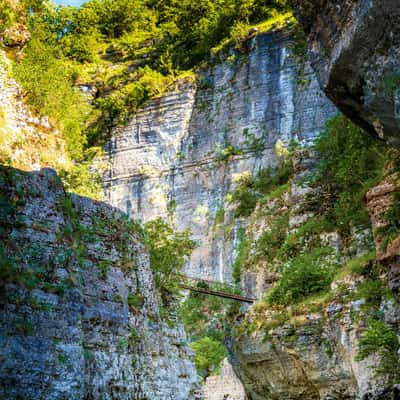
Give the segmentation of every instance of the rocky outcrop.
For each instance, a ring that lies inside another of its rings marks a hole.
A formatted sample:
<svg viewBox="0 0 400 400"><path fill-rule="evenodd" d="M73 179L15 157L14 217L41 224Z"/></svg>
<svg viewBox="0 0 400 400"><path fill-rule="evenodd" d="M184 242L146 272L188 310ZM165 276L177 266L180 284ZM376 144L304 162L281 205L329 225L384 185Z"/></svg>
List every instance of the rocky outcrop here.
<svg viewBox="0 0 400 400"><path fill-rule="evenodd" d="M59 132L54 129L49 122L48 118L37 116L24 104L22 90L13 78L11 72L11 64L3 50L0 50L0 161L1 165L8 165L28 171L33 170L38 170L44 167L52 167L59 170L68 168L71 164L65 148L65 143Z"/></svg>
<svg viewBox="0 0 400 400"><path fill-rule="evenodd" d="M315 237L307 236L299 252L306 254L312 252L312 242L317 242L319 246L328 246L333 252L319 260L319 265L332 262L336 270L341 272L336 274L330 287L318 296L313 296L302 303L287 306L271 304L263 300L280 277L283 269L290 261L286 260L283 266L270 256L260 256L257 252L262 250L257 245L257 239L272 229L278 218L288 212L287 232L292 234L304 230L305 223L313 218L313 213L307 212L304 206L311 193L323 197L317 188L312 189L304 185L303 177L312 170L313 158L309 151L301 151L295 159L295 173L289 189L282 197L259 205L251 217L247 229L247 240L251 243L247 261L243 265L241 276L241 285L245 294L261 299L237 318L233 324L230 345L231 361L250 398L260 400L280 399L295 400L305 399L318 400L393 399L393 389L386 376L377 374L374 368L380 361L379 356L373 355L361 360L357 357L360 347L360 339L369 327L369 319L364 299L357 295L357 288L367 279L348 266L345 254L352 255L354 262L365 268L368 263L362 257L374 257L374 252L367 253L373 246L371 232L366 231L353 238L352 248L347 247L337 231L319 232ZM400 324L400 305L392 299L382 301L378 308L384 322L398 331ZM285 243L295 243L293 238Z"/></svg>
<svg viewBox="0 0 400 400"><path fill-rule="evenodd" d="M160 317L153 277L147 253L140 241L140 230L137 224L131 222L119 211L101 203L82 197L66 194L58 177L52 170L44 169L38 172L24 173L18 170L1 168L0 175L1 208L0 215L0 399L114 399L183 400L192 399L197 376L181 325L169 327Z"/></svg>
<svg viewBox="0 0 400 400"><path fill-rule="evenodd" d="M315 0L289 0L307 36L311 54L311 61L323 90L339 109L366 130L376 134L390 145L400 147L400 10L398 0L380 0L376 1L362 0L343 0L337 1Z"/></svg>
<svg viewBox="0 0 400 400"><path fill-rule="evenodd" d="M387 266L388 272L388 278L389 286L394 293L400 298L400 239L398 229L393 229L393 225L397 227L397 221L387 221L386 214L398 201L398 194L400 190L398 175L394 174L386 178L382 183L370 190L367 194L366 198L371 221L375 234L374 234L377 251L377 257L380 262Z"/></svg>
<svg viewBox="0 0 400 400"><path fill-rule="evenodd" d="M391 390L385 384L385 380L377 377L371 367L377 364L379 359L372 357L364 361L355 361L360 337L366 327L363 322L360 326L352 320L352 314L358 310L360 304L354 303L348 306L337 303L326 308L322 315L311 314L296 326L288 324L267 332L258 332L235 341L236 368L250 398L255 399L283 399L294 400L307 399L311 400L330 399L392 399ZM392 308L388 315L399 311Z"/></svg>
<svg viewBox="0 0 400 400"><path fill-rule="evenodd" d="M197 245L185 272L191 276L221 281L231 281L231 266L236 254L238 223L234 222L226 199L241 174L256 174L259 169L276 163L275 144L279 141L287 145L292 139L305 144L312 141L319 133L327 119L335 114L336 110L320 91L313 72L305 61L297 61L292 51L293 40L289 32L285 30L271 32L253 37L248 44L249 53L245 54L232 50L213 66L199 72L197 83L183 81L176 90L150 102L130 119L126 126L116 129L107 148L111 165L110 175L105 178L109 203L146 222L158 216L168 218L180 230L190 228Z"/></svg>
<svg viewBox="0 0 400 400"><path fill-rule="evenodd" d="M204 396L206 400L246 400L247 398L243 386L241 382L238 378L233 370L231 365L226 358L223 362L220 373L216 375L214 375L207 377L204 386Z"/></svg>

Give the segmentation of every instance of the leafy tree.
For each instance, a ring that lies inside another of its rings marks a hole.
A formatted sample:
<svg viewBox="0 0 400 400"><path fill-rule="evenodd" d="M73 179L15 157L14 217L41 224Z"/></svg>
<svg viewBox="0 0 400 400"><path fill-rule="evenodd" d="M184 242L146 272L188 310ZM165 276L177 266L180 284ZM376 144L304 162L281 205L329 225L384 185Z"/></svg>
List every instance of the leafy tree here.
<svg viewBox="0 0 400 400"><path fill-rule="evenodd" d="M190 231L177 232L160 217L145 224L145 242L148 248L150 256L150 264L155 276L156 285L159 290L162 300L165 305L172 301L179 292L179 285L181 277L181 272L184 266L186 259L190 256L195 244L190 238Z"/></svg>
<svg viewBox="0 0 400 400"><path fill-rule="evenodd" d="M382 374L389 375L393 382L400 378L400 363L397 354L400 348L399 339L395 331L384 322L379 320L370 319L368 323L368 328L359 341L359 349L356 357L359 361L364 359L371 355L377 354L380 359L379 363L374 368L377 374Z"/></svg>

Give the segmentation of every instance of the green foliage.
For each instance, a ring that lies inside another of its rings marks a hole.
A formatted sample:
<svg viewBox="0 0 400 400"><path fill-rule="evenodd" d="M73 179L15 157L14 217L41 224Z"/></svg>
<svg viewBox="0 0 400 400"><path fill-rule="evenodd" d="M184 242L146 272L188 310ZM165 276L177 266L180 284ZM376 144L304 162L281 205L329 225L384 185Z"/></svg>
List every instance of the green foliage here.
<svg viewBox="0 0 400 400"><path fill-rule="evenodd" d="M33 334L33 326L31 322L29 321L20 321L22 322L17 322L15 326L17 333L18 333L25 336L32 336Z"/></svg>
<svg viewBox="0 0 400 400"><path fill-rule="evenodd" d="M332 254L332 250L326 247L312 249L309 253L300 255L291 260L285 268L279 281L276 287L272 290L268 296L268 302L273 303L287 305L297 303L311 295L320 293L328 289L333 277L334 269L332 265L326 259Z"/></svg>
<svg viewBox="0 0 400 400"><path fill-rule="evenodd" d="M250 243L246 236L246 232L245 228L241 227L238 231L237 236L237 244L235 248L237 254L235 259L232 265L232 276L235 283L240 283L241 273L242 268L244 263L247 258L250 247Z"/></svg>
<svg viewBox="0 0 400 400"><path fill-rule="evenodd" d="M353 124L343 116L337 116L327 122L325 130L315 144L315 148L320 160L316 168L317 172L309 180L321 187L327 195L319 197L326 200L313 205L315 211L326 216L343 234L349 234L352 227L364 227L369 226L369 219L364 200L365 192L379 180L383 166L386 160L386 150L383 144Z"/></svg>
<svg viewBox="0 0 400 400"><path fill-rule="evenodd" d="M400 346L398 337L395 331L384 322L378 320L370 319L368 325L369 325L367 330L361 338L359 342L359 348L357 356L358 361L363 360L371 355L377 354L380 359L379 364L373 367L377 374L389 375L394 384L400 377L400 365L397 352L398 353Z"/></svg>
<svg viewBox="0 0 400 400"><path fill-rule="evenodd" d="M136 313L138 313L140 308L143 306L144 302L144 298L142 294L138 293L129 293L127 300L128 302L129 307Z"/></svg>
<svg viewBox="0 0 400 400"><path fill-rule="evenodd" d="M63 181L66 190L84 196L99 200L103 199L102 178L100 173L92 168L94 159L102 154L101 153L100 149L94 147L84 153L85 158L78 163L75 164L67 170L61 170L59 174Z"/></svg>
<svg viewBox="0 0 400 400"><path fill-rule="evenodd" d="M373 308L378 309L383 299L388 296L390 292L384 284L383 281L378 278L373 279L369 278L358 286L356 293L354 297L358 299L365 299L365 304L369 309Z"/></svg>
<svg viewBox="0 0 400 400"><path fill-rule="evenodd" d="M156 285L159 291L163 304L166 305L172 301L175 296L179 294L179 282L184 264L186 260L190 255L194 247L195 243L191 240L189 231L175 232L172 227L160 218L158 218L145 224L145 242L148 248L150 256L150 264L155 276Z"/></svg>
<svg viewBox="0 0 400 400"><path fill-rule="evenodd" d="M55 49L41 42L37 39L33 38L28 44L24 50L24 56L20 62L14 65L14 73L22 86L27 100L40 114L49 116L52 122L61 130L67 143L68 150L72 157L79 160L83 154L83 147L86 142L86 137L84 132L85 120L85 115L89 111L85 98L78 90L72 87L72 69L67 65L55 57Z"/></svg>
<svg viewBox="0 0 400 400"><path fill-rule="evenodd" d="M1 0L0 3L0 34L3 34L6 29L11 25L15 18L14 14L14 10L12 6L9 1L5 0Z"/></svg>
<svg viewBox="0 0 400 400"><path fill-rule="evenodd" d="M237 203L234 213L235 217L248 217L254 210L258 202L263 196L266 197L271 194L275 196L278 194L282 195L287 184L291 178L293 173L292 161L290 156L286 158L282 158L280 163L276 168L268 167L259 171L255 178L248 179L241 181L231 195L230 201Z"/></svg>
<svg viewBox="0 0 400 400"><path fill-rule="evenodd" d="M223 205L221 205L218 209L215 216L215 224L222 224L224 222L225 214L225 210Z"/></svg>
<svg viewBox="0 0 400 400"><path fill-rule="evenodd" d="M289 216L286 212L285 214L279 216L274 220L272 225L269 229L264 231L260 236L257 241L255 245L258 256L266 257L270 261L277 256L279 250L285 242L288 226L289 220Z"/></svg>
<svg viewBox="0 0 400 400"><path fill-rule="evenodd" d="M400 231L400 193L395 192L392 196L392 204L387 210L384 215L385 225L376 229L376 234L382 236L383 236L382 245L382 250L386 250L387 246L399 235Z"/></svg>
<svg viewBox="0 0 400 400"><path fill-rule="evenodd" d="M216 157L216 160L221 162L225 162L229 160L231 158L236 155L240 155L244 152L240 149L235 148L232 144L226 142L224 148L220 149L218 149Z"/></svg>
<svg viewBox="0 0 400 400"><path fill-rule="evenodd" d="M284 240L279 250L279 255L281 259L293 257L306 250L321 245L320 233L334 231L334 226L324 217L317 216L317 217L310 218L293 233L289 234Z"/></svg>
<svg viewBox="0 0 400 400"><path fill-rule="evenodd" d="M218 372L220 368L222 360L227 356L227 351L224 345L220 342L209 337L204 337L196 341L191 343L190 346L195 352L195 363L198 373L205 377Z"/></svg>

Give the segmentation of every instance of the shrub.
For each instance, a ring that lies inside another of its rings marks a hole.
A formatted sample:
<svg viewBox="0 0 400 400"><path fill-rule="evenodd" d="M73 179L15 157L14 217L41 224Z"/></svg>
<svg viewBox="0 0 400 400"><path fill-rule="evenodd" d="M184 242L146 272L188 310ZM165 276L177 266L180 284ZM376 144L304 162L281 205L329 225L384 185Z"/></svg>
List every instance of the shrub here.
<svg viewBox="0 0 400 400"><path fill-rule="evenodd" d="M332 254L332 250L324 247L314 249L307 254L301 255L291 260L284 270L277 286L273 288L271 292L267 297L268 301L272 303L287 305L297 303L311 295L317 294L329 289L333 276L333 266L325 259Z"/></svg>
<svg viewBox="0 0 400 400"><path fill-rule="evenodd" d="M367 330L361 338L359 342L359 348L356 359L360 361L376 353L380 359L379 364L373 367L377 374L382 374L389 375L393 383L400 378L400 365L398 357L398 352L400 347L398 337L395 331L388 326L385 322L377 320L370 319L368 325L369 325Z"/></svg>
<svg viewBox="0 0 400 400"><path fill-rule="evenodd" d="M256 243L256 250L258 254L265 257L269 260L271 260L278 254L279 250L284 243L286 238L287 231L289 219L288 212L274 219L274 220L272 225L269 230L264 231L259 238Z"/></svg>
<svg viewBox="0 0 400 400"><path fill-rule="evenodd" d="M195 363L198 373L205 377L219 372L220 367L223 360L227 355L227 351L224 345L220 342L213 339L209 337L203 337L197 341L190 344L190 346L195 352Z"/></svg>
<svg viewBox="0 0 400 400"><path fill-rule="evenodd" d="M249 177L238 182L236 189L232 192L230 201L237 203L234 213L235 217L247 217L251 215L260 199L264 196L273 193L275 197L277 195L276 191L279 187L280 191L278 194L283 194L282 187L287 188L286 184L287 184L292 176L293 172L291 153L292 152L288 151L287 157L282 157L279 165L274 168L268 167L260 170L257 174L255 178Z"/></svg>
<svg viewBox="0 0 400 400"><path fill-rule="evenodd" d="M83 156L83 148L86 143L86 136L84 132L85 124L85 119L89 109L86 100L79 90L72 87L72 71L67 64L56 58L54 54L56 50L34 38L25 47L23 59L14 65L14 73L24 89L24 93L27 100L41 115L48 115L57 128L61 131L67 143L67 149L72 158L79 159Z"/></svg>
<svg viewBox="0 0 400 400"><path fill-rule="evenodd" d="M321 187L325 193L325 196L317 195L323 200L314 204L315 210L329 219L344 235L349 235L352 227L368 227L370 223L364 199L365 194L380 178L387 156L387 151L382 143L353 124L345 117L340 115L329 120L322 135L316 140L315 149L320 160L316 167L316 173L309 176L309 182Z"/></svg>

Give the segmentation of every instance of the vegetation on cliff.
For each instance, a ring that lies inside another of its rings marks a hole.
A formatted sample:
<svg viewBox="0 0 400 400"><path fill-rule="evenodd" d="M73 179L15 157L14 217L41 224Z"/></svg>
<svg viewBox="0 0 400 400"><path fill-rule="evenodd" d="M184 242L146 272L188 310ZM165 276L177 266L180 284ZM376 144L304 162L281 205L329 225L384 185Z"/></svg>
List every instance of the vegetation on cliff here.
<svg viewBox="0 0 400 400"><path fill-rule="evenodd" d="M63 177L70 190L98 197L99 185L93 184L96 180L90 167L95 157L93 151L86 151L90 147L103 144L109 136L110 130L117 124L123 124L132 112L149 99L161 95L178 81L196 79L191 69L210 60L210 50L222 42L234 45L241 51L246 51L243 42L256 31L266 30L292 20L285 0L221 0L215 1L203 0L199 2L162 0L94 0L84 3L80 8L57 6L45 0L24 0L16 2L12 0L2 0L2 9L0 17L0 35L2 44L8 47L10 55L17 48L13 73L24 89L26 101L40 114L49 116L52 124L60 130L66 142L69 156L75 163L75 167L63 172ZM25 38L21 41L12 41L8 38L15 31ZM91 95L86 96L78 89L85 86ZM18 49L18 44L25 44L21 53ZM82 192L84 185L90 189ZM258 25L252 34L251 28Z"/></svg>
<svg viewBox="0 0 400 400"><path fill-rule="evenodd" d="M240 242L234 268L236 280L248 270L266 270L273 284L266 291L263 299L256 304L240 324L235 324L234 333L237 337L256 331L265 332L265 340L271 340L270 331L285 324L294 328L308 324L306 315L316 313L325 319L324 309L334 303L348 304L358 300L361 305L359 311L353 313L351 318L370 321L360 341L358 359L362 360L373 354L378 354L380 361L376 367L376 372L385 375L393 380L397 379L398 361L396 354L398 347L396 332L382 318L382 304L392 301L392 295L383 278L384 270L375 259L375 251L365 198L366 192L381 180L390 155L383 143L366 134L343 116L338 116L327 122L324 132L316 141L313 149L295 151L293 156L297 177L293 176L293 170L283 164L274 171L269 171L269 176L262 171L256 179L239 182L235 194L237 216L249 217L250 225ZM396 231L397 202L385 214L386 220L391 222L388 229ZM292 204L290 188L294 186L303 187L305 194L300 203ZM298 160L305 158L314 159L314 166L303 174ZM264 228L255 241L252 236L260 224ZM282 187L275 196L276 188Z"/></svg>

